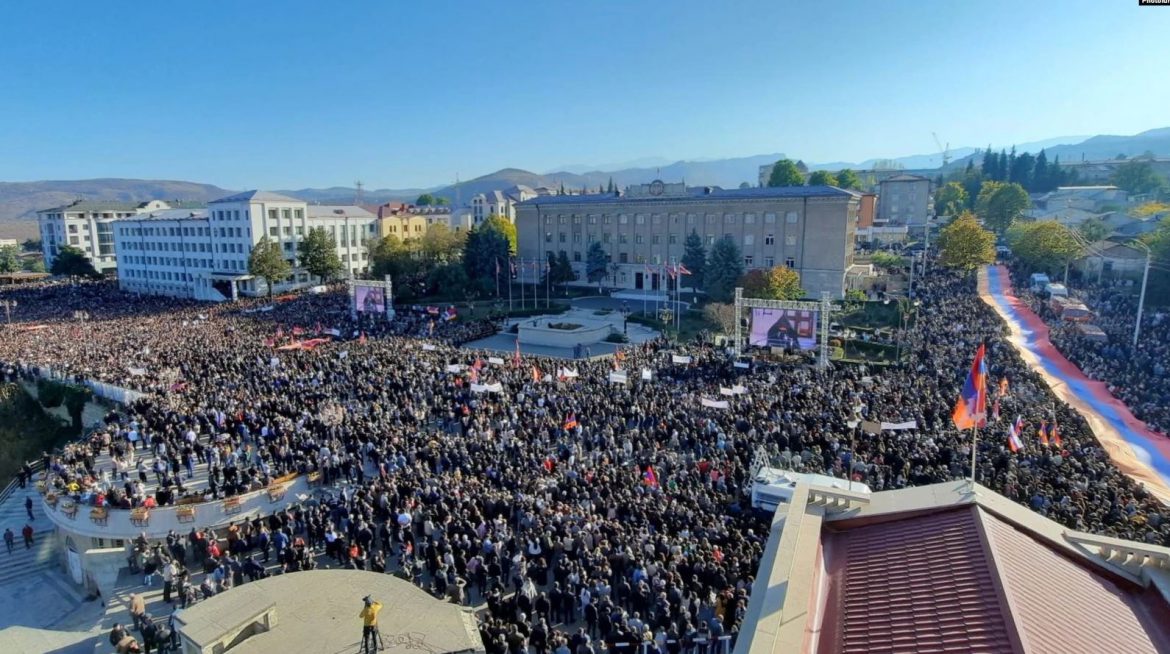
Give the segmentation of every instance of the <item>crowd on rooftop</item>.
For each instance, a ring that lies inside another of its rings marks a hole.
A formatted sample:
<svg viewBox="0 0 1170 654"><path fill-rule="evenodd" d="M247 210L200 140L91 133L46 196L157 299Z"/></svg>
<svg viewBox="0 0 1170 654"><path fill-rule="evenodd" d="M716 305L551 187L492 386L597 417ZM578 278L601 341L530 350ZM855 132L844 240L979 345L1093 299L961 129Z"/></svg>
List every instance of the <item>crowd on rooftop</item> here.
<svg viewBox="0 0 1170 654"><path fill-rule="evenodd" d="M986 342L990 374L1002 418L991 422L977 444L978 481L1070 528L1170 546L1162 505L1114 466L1077 413L1057 402L1004 339L1004 325L976 295L974 278L935 269L917 286L918 315L904 335L905 364L883 369L838 364L824 371L801 363L757 363L741 370L714 344L655 341L625 348L617 365L629 372L627 384L608 381L615 362L504 357L504 365L486 363L491 353L458 347L494 329L489 323L437 320L429 314L404 312L391 323L369 315L352 320L343 294L308 295L259 311L259 301L215 307L123 295L105 285L18 288L22 316L0 342L0 362L9 380L46 368L147 392L149 397L120 408L71 452L53 456L54 483L91 487L120 507L146 501L137 461L166 462L147 474L172 502L188 480L188 459L205 465L212 498L240 492L286 472L321 473L326 486L343 489L320 503L295 507L215 533L176 534L165 543L139 543L140 565L170 577L172 602L194 601L270 571L273 557L285 573L323 564L399 573L454 601L488 605L480 627L488 652L592 653L599 643L650 642L663 652L738 632L765 546L768 518L752 510L746 494L758 450L784 468L853 477L878 490L939 482L969 475L971 435L952 426L950 413L977 346ZM1018 454L1008 449L1007 426L1017 414L1029 425ZM917 422L914 430L862 433L859 421ZM335 329L342 336L309 350L276 348ZM1043 445L1034 432L1041 421L1059 423L1061 442ZM472 382L501 385L501 392L474 392ZM702 404L706 398L728 400L728 410ZM719 389L735 385L747 391L727 398ZM123 482L114 460L120 458L129 479Z"/></svg>

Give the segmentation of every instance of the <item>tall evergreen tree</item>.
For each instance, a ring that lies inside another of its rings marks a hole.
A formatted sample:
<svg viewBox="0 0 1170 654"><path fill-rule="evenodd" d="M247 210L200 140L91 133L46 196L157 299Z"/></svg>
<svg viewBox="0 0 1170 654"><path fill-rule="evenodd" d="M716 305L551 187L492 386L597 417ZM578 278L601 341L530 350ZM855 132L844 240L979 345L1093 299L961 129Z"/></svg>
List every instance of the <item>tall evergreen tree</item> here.
<svg viewBox="0 0 1170 654"><path fill-rule="evenodd" d="M985 179L997 180L997 171L998 159L991 149L990 144L983 154L982 163L982 174Z"/></svg>
<svg viewBox="0 0 1170 654"><path fill-rule="evenodd" d="M998 175L997 181L1007 181L1009 166L1007 154L1005 150L1001 149L1000 154L999 152L996 168Z"/></svg>
<svg viewBox="0 0 1170 654"><path fill-rule="evenodd" d="M589 282L597 282L599 294L602 290L601 282L606 278L608 265L608 256L599 241L593 241L589 247L586 256L586 277Z"/></svg>
<svg viewBox="0 0 1170 654"><path fill-rule="evenodd" d="M1048 167L1047 156L1043 148L1037 155L1034 163L1031 184L1031 186L1027 189L1033 192L1044 192L1051 189L1047 188L1050 173Z"/></svg>
<svg viewBox="0 0 1170 654"><path fill-rule="evenodd" d="M692 273L689 280L692 289L696 291L702 284L706 262L706 253L702 238L693 228L691 233L687 236L684 242L684 253L681 261L682 265Z"/></svg>
<svg viewBox="0 0 1170 654"><path fill-rule="evenodd" d="M315 227L310 229L304 239L297 244L298 254L301 266L311 274L325 281L329 281L341 275L345 271L345 267L337 253L334 237L323 227Z"/></svg>
<svg viewBox="0 0 1170 654"><path fill-rule="evenodd" d="M1016 156L1012 163L1012 168L1010 172L1011 181L1020 185L1027 190L1031 190L1033 180L1035 161L1035 157L1030 153L1025 152Z"/></svg>
<svg viewBox="0 0 1170 654"><path fill-rule="evenodd" d="M1005 177L1005 181L1009 181L1016 182L1012 175L1015 170L1017 155L1015 146L1013 145L1011 149L1007 160L1007 164L1004 170Z"/></svg>
<svg viewBox="0 0 1170 654"><path fill-rule="evenodd" d="M616 190L612 176L609 179L607 187L607 193L614 194Z"/></svg>
<svg viewBox="0 0 1170 654"><path fill-rule="evenodd" d="M710 253L704 273L704 288L710 298L718 302L726 302L731 300L734 294L735 285L744 272L744 264L741 250L731 238L723 238L716 242Z"/></svg>

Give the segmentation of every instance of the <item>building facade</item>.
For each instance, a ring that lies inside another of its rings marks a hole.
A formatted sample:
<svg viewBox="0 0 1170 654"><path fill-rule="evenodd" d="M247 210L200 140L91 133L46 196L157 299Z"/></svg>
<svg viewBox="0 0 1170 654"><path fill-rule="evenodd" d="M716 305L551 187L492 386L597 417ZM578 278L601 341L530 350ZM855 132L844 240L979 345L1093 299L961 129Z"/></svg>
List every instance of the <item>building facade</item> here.
<svg viewBox="0 0 1170 654"><path fill-rule="evenodd" d="M377 207L378 235L381 238L392 235L404 240L414 238L420 238L434 225L443 225L453 231L467 231L472 225L471 213L467 210L455 211L449 206L422 207L405 204L388 204Z"/></svg>
<svg viewBox="0 0 1170 654"><path fill-rule="evenodd" d="M65 246L76 247L84 253L99 273L112 273L116 267L115 243L113 225L115 220L150 212L196 205L188 203L157 200L135 203L78 200L70 204L37 212L45 267L50 270L60 249Z"/></svg>
<svg viewBox="0 0 1170 654"><path fill-rule="evenodd" d="M683 259L685 239L692 231L700 235L708 252L718 239L729 238L742 250L745 269L787 266L800 272L803 287L815 298L824 290L839 298L843 294L845 271L851 266L860 199L858 194L831 187L756 188L727 190L716 187L691 188L659 181L629 188L623 195L608 194L538 197L517 205L518 256L524 261L544 261L549 254L566 253L581 283L585 285L585 258L591 244L598 241L606 252L611 266L605 284L619 288L652 291L666 290L672 285L662 267ZM522 279L532 283L540 274L524 265Z"/></svg>
<svg viewBox="0 0 1170 654"><path fill-rule="evenodd" d="M874 225L880 227L921 226L926 224L931 215L931 182L928 178L906 174L900 174L881 181L879 186L878 212Z"/></svg>
<svg viewBox="0 0 1170 654"><path fill-rule="evenodd" d="M497 215L505 218L514 223L516 219L516 205L534 198L541 197L542 193L525 185L516 185L504 191L495 190L477 194L471 200L472 223L477 226L492 215Z"/></svg>
<svg viewBox="0 0 1170 654"><path fill-rule="evenodd" d="M235 299L240 295L259 296L267 293L267 282L250 274L247 266L252 249L265 236L278 245L294 269L289 279L274 285L273 291L280 292L319 282L297 264L297 244L313 228L325 228L334 239L338 254L348 274L357 275L369 271L367 241L376 236L376 220L373 214L359 207L310 205L300 200L262 191L250 191L211 202L205 210L163 210L125 216L116 220L113 227L120 285L126 291L216 301Z"/></svg>

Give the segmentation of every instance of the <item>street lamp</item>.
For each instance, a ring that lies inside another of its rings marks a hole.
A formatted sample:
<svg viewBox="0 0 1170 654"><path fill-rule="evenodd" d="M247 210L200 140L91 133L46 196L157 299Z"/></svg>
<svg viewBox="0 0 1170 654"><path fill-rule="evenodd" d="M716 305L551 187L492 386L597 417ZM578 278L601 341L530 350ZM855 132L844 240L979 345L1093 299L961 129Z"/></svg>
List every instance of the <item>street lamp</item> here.
<svg viewBox="0 0 1170 654"><path fill-rule="evenodd" d="M0 305L4 306L6 312L7 318L7 322L11 325L11 310L17 306L18 304L16 300L8 299L0 300Z"/></svg>
<svg viewBox="0 0 1170 654"><path fill-rule="evenodd" d="M1132 345L1136 348L1140 333L1142 316L1144 307L1144 300L1146 292L1152 252L1147 244L1135 239L1132 243L1137 245L1144 249L1146 254L1142 283L1134 329Z"/></svg>
<svg viewBox="0 0 1170 654"><path fill-rule="evenodd" d="M620 311L623 316L623 332L628 335L628 318L631 312L630 308L627 301L623 300Z"/></svg>

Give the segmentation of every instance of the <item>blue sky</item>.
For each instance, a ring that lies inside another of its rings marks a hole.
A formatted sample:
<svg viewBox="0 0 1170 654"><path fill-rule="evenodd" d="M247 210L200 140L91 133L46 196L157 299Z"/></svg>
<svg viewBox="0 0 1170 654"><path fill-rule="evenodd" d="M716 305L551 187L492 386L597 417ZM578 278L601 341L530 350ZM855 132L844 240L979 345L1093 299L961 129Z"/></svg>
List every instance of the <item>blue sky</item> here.
<svg viewBox="0 0 1170 654"><path fill-rule="evenodd" d="M0 181L118 177L185 179L234 188L291 188L366 183L367 188L406 188L471 178L509 165L541 172L568 163L596 164L642 158L720 158L780 151L810 161L855 160L933 152L932 130L954 146L1024 142L1068 134L1129 133L1170 125L1169 9L1138 7L1134 0L798 2L791 0L708 2L437 2L253 0L247 2L117 3L97 2L11 3L0 22Z"/></svg>

